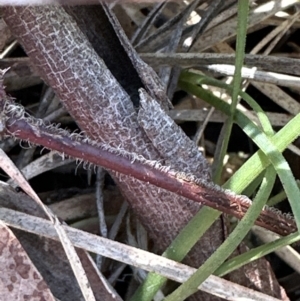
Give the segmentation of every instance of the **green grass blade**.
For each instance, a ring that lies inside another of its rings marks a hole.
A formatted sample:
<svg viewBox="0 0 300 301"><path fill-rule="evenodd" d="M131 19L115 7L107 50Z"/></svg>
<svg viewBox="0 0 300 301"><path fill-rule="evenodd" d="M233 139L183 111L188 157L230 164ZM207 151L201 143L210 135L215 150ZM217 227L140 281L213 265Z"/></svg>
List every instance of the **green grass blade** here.
<svg viewBox="0 0 300 301"><path fill-rule="evenodd" d="M214 275L222 277L248 263L252 262L269 254L276 250L288 245L292 244L300 240L300 235L298 232L289 235L285 237L283 237L271 242L250 250L240 255L228 260L223 264L215 271Z"/></svg>
<svg viewBox="0 0 300 301"><path fill-rule="evenodd" d="M165 301L178 301L185 300L189 296L197 291L198 286L206 280L230 255L238 246L249 231L263 208L270 194L274 184L276 176L274 169L270 166L267 170L262 184L252 205L243 218L230 235L208 260L183 284L166 298Z"/></svg>
<svg viewBox="0 0 300 301"><path fill-rule="evenodd" d="M248 0L239 0L238 5L238 17L237 32L236 49L235 66L235 70L233 80L232 99L230 107L230 113L228 118L224 124L222 130L223 136L218 139L222 139L220 146L220 150L216 152L217 156L214 157L213 179L215 183L220 184L221 182L221 176L223 168L223 164L224 158L227 152L229 141L231 134L234 121L233 119L235 110L238 103L238 98L242 80L241 72L243 65L245 53L245 49L247 28L247 20L248 16L249 6Z"/></svg>

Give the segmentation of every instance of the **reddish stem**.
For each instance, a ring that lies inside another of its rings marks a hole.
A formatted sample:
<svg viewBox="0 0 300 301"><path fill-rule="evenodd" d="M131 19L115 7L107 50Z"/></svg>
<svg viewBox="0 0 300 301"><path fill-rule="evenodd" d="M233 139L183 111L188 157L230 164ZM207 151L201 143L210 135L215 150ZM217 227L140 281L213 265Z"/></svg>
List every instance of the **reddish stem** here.
<svg viewBox="0 0 300 301"><path fill-rule="evenodd" d="M240 219L244 216L252 202L247 197L231 193L191 175L185 175L177 171L170 170L156 162L147 160L140 156L113 148L84 142L82 138L78 136L74 139L62 131L54 134L57 129L53 128L47 128L42 125L28 123L26 119L17 119L12 116L7 120L6 127L7 132L17 138L41 145L49 149L54 150L72 157L87 161L96 165L100 165L104 168L128 175L144 182L149 183L182 196L199 203L232 215ZM286 235L296 231L297 227L293 219L271 210L270 208L265 208L257 219L256 224L277 233L281 235Z"/></svg>

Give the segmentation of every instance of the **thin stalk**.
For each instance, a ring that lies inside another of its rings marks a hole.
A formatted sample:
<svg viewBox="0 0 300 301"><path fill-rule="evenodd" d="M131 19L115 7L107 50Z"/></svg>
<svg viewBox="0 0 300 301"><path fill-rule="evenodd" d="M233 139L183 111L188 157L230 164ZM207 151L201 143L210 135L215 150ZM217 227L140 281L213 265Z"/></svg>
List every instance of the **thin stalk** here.
<svg viewBox="0 0 300 301"><path fill-rule="evenodd" d="M238 17L237 32L236 49L235 66L235 70L233 79L232 100L230 108L230 113L228 118L223 126L225 128L222 130L223 136L219 138L222 139L220 145L220 149L218 153L218 156L214 158L214 166L217 166L214 171L213 179L215 183L219 184L221 180L221 176L223 168L223 164L224 158L227 152L230 137L234 121L234 113L236 109L238 102L238 97L241 85L242 80L242 76L241 72L243 65L245 54L245 49L247 29L247 23L249 7L249 3L248 0L238 0Z"/></svg>
<svg viewBox="0 0 300 301"><path fill-rule="evenodd" d="M250 250L242 254L230 259L221 265L213 274L217 276L222 277L244 265L259 259L285 246L290 245L300 240L300 234L297 232L281 238L271 242Z"/></svg>

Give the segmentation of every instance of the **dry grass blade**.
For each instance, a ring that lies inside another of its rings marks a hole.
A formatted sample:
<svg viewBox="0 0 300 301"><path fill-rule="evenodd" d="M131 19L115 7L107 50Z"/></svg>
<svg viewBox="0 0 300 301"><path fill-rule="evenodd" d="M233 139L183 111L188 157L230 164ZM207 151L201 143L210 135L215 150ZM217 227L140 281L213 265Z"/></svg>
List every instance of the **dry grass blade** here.
<svg viewBox="0 0 300 301"><path fill-rule="evenodd" d="M21 173L16 167L6 154L0 149L1 168L34 200L44 211L49 218L55 228L69 260L79 285L85 298L85 300L90 301L96 300L90 286L86 275L79 258L75 250L68 237L57 218L43 203L38 196L33 190L27 181Z"/></svg>
<svg viewBox="0 0 300 301"><path fill-rule="evenodd" d="M85 232L63 225L63 227L73 245L91 252L141 268L149 271L158 273L178 282L185 282L195 271L195 269L148 252L138 249L107 239ZM265 301L274 301L278 299L266 295L227 281L218 277L211 276L204 282L199 289L229 300L240 300L244 298L248 300ZM8 225L12 227L47 237L53 239L58 240L57 232L49 221L5 208L0 208L0 219Z"/></svg>
<svg viewBox="0 0 300 301"><path fill-rule="evenodd" d="M255 68L251 68L243 67L242 70L242 78L247 79L252 81L263 82L279 85L285 87L289 87L299 89L300 81L299 77L279 73L271 72L260 71ZM221 75L230 76L234 75L234 65L219 64L215 64L211 65L200 67L200 69L211 72Z"/></svg>
<svg viewBox="0 0 300 301"><path fill-rule="evenodd" d="M236 30L237 18L236 16L209 30L201 36L201 38L196 42L192 48L193 50L202 51L208 49L221 42L224 42L236 35ZM291 6L299 2L296 0L290 0L286 1L269 1L259 6L252 9L249 14L248 29L258 24L264 20L272 16L279 11L286 9Z"/></svg>
<svg viewBox="0 0 300 301"><path fill-rule="evenodd" d="M169 65L174 66L179 65L183 68L188 68L197 66L201 65L220 64L234 64L235 54L226 47L225 49L227 53L178 53L174 54L154 53L141 53L140 55L143 60L155 67L165 65ZM256 55L245 54L245 64L249 67L255 67L260 68L266 71L270 71L280 73L300 76L300 72L299 59L274 56Z"/></svg>
<svg viewBox="0 0 300 301"><path fill-rule="evenodd" d="M180 109L176 110L173 110L169 112L169 116L173 119L177 121L198 121L202 122L205 118L207 115L207 110L205 109L200 110L194 109ZM277 126L279 127L283 126L292 119L292 116L288 114L269 112L271 113L267 113L267 115L269 119L273 126ZM213 113L210 118L210 122L222 123L225 121L226 117L222 112L217 111L213 112ZM258 121L257 117L252 119L253 120ZM250 110L249 113L253 114L254 115Z"/></svg>
<svg viewBox="0 0 300 301"><path fill-rule="evenodd" d="M63 159L62 156L54 152L50 152L46 154L33 161L22 169L21 171L25 178L28 180L49 170L51 170L60 166L62 166L75 161L72 159ZM7 182L11 185L16 186L16 183L11 179Z"/></svg>

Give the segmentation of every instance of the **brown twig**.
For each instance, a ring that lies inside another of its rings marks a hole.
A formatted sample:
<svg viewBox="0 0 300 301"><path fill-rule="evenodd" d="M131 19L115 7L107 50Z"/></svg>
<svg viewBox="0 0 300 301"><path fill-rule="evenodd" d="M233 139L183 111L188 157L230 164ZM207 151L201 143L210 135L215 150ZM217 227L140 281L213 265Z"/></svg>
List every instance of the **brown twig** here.
<svg viewBox="0 0 300 301"><path fill-rule="evenodd" d="M210 182L198 178L192 175L173 170L155 161L147 160L142 156L107 146L83 137L77 134L70 135L67 131L62 130L52 126L46 126L37 120L30 117L24 117L21 110L17 106L10 112L8 111L6 117L6 134L14 136L15 138L25 140L31 143L41 145L49 149L54 150L72 157L98 165L110 170L130 176L142 181L170 191L199 203L232 215L240 219L244 216L252 202L245 196L238 195L214 185ZM262 212L256 222L256 224L282 235L286 235L296 231L296 225L293 219L267 207Z"/></svg>

